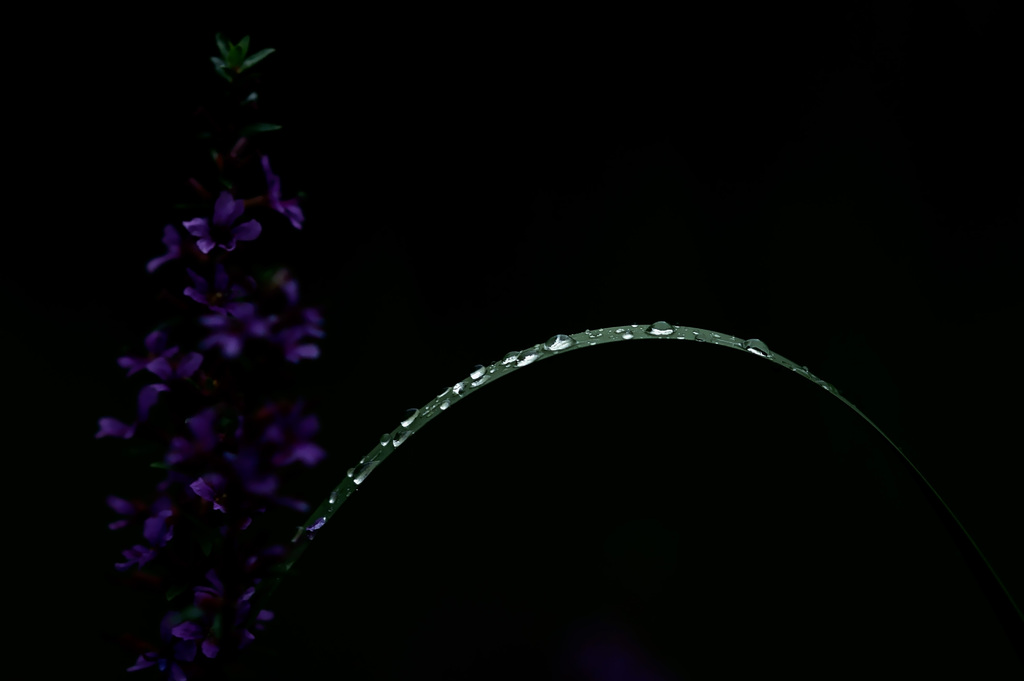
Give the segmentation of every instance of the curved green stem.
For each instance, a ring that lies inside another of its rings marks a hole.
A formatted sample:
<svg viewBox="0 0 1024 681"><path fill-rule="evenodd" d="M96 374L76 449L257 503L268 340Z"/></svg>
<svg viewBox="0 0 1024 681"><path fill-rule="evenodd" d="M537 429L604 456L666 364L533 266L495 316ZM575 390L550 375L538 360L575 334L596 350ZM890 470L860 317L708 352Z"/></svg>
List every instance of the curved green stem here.
<svg viewBox="0 0 1024 681"><path fill-rule="evenodd" d="M837 391L834 386L811 373L807 368L769 350L765 343L757 339L746 340L704 329L658 322L648 325L631 325L590 330L570 335L557 334L547 341L519 351L508 352L504 358L485 367L481 366L419 409L410 414L392 431L381 436L379 443L348 472L347 476L314 511L305 526L298 528L292 541L297 544L280 570L275 582L261 586L261 599L265 600L300 556L319 530L328 523L344 502L393 451L437 416L486 385L522 367L578 349L604 344L640 340L679 340L708 343L751 353L791 370L823 388L847 405L885 438L900 455L962 535L987 569L988 574L1002 592L1020 624L1024 626L1024 615L999 577L976 543L927 479L902 451L875 423ZM254 617L260 608L255 607L252 611Z"/></svg>

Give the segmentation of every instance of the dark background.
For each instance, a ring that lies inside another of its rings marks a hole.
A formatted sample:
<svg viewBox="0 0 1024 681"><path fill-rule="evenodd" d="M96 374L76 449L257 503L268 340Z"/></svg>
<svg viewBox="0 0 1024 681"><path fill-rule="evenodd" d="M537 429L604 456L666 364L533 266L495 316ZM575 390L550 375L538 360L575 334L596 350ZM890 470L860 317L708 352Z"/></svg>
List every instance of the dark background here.
<svg viewBox="0 0 1024 681"><path fill-rule="evenodd" d="M286 126L264 139L286 193L305 191L306 229L273 233L308 302L324 307L328 336L301 389L318 400L330 459L310 481L310 497L322 496L399 416L482 364L558 333L662 319L763 341L837 386L895 440L961 519L1019 602L1024 592L1016 412L1021 212L1019 46L1003 3L881 3L813 12L742 8L673 17L437 13L334 16L147 15L126 31L111 16L81 14L24 34L10 60L15 176L8 209L4 339L16 416L8 427L15 509L26 514L31 585L30 630L72 666L102 664L111 676L127 662L93 633L118 624L108 573L120 546L106 533L105 495L137 474L93 435L98 420L126 402L116 357L140 343L153 319L145 262L162 252L161 231L196 164L186 132L193 109L220 86L209 63L215 31L279 51L266 60L261 102L268 120ZM686 654L672 617L685 621L687 588L587 599L584 593L620 593L596 576L593 585L567 566L622 536L654 537L622 553L657 556L662 534L679 557L735 526L706 521L697 537L681 540L676 519L694 513L652 499L699 499L695 509L734 493L751 538L765 535L751 519L776 512L758 489L809 496L779 527L795 528L825 503L862 508L863 532L849 519L827 546L862 546L858 560L902 564L945 546L939 537L918 553L894 538L869 557L891 508L859 502L836 417L811 385L722 349L649 344L580 352L509 377L433 425L379 471L307 556L309 577L284 606L274 640L282 665L352 664L356 678L410 678L407 665L460 678L443 660L459 659L476 679L496 659L536 671L551 652L602 640L662 665L661 678L703 678L700 654L784 664L771 655L781 600L750 606L744 625L762 634L705 641ZM858 603L845 584L863 583L880 608L904 591L857 561L833 580L787 583ZM921 627L942 596L943 573L893 620L891 635ZM900 479L905 509L927 508L893 457L890 477L864 478L866 487ZM840 620L806 592L788 601L809 621ZM935 657L969 635L957 629L930 649L907 647L940 666L967 662ZM681 495L666 480L693 480L697 460L718 483ZM722 452L769 452L780 466L760 469L754 458L728 459ZM914 536L927 519L908 511L894 537ZM537 520L587 508L569 528ZM949 580L950 593L974 593L969 576ZM494 644L495 640L530 640L532 654ZM844 634L873 628L862 609ZM654 581L655 569L637 568L635 582ZM623 497L587 496L610 485ZM650 464L645 484L626 484ZM832 462L816 476L810 460ZM864 448L886 451L866 434ZM476 529L491 517L494 534Z"/></svg>

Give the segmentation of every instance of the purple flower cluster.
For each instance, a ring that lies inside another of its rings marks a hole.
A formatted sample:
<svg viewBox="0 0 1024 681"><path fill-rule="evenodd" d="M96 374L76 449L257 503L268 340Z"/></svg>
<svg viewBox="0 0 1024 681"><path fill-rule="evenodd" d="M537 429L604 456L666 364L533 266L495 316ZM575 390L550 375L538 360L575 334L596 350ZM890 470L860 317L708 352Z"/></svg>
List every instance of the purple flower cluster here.
<svg viewBox="0 0 1024 681"><path fill-rule="evenodd" d="M228 155L216 155L219 171L228 174L233 168L258 159L263 181L253 187L229 177L215 199L193 179L192 184L213 201L207 213L163 228L164 255L150 260L145 268L171 282L163 297L172 300L180 313L145 337L141 353L116 359L139 387L133 419L101 418L95 438L120 438L147 446L154 453L150 465L165 472L154 488L106 499L117 517L108 527L131 536L114 568L125 575L144 576L167 596L161 622L136 650L138 658L128 671L155 668L176 681L210 675L209 670L247 645L273 614L266 610L253 611L251 601L261 581L287 557L287 536L270 540L258 521L269 508L308 514L309 504L285 493L296 472L314 466L326 456L315 440L320 424L304 401L281 399L293 382L290 366L319 356L318 340L324 336L319 310L300 304L297 283L288 271L263 268L256 277L245 259L245 242L273 237L273 230L264 228L256 213L269 208L281 214L293 228L301 229L304 217L295 199L281 200L281 182L264 154L246 158L237 153L250 142L238 139Z"/></svg>

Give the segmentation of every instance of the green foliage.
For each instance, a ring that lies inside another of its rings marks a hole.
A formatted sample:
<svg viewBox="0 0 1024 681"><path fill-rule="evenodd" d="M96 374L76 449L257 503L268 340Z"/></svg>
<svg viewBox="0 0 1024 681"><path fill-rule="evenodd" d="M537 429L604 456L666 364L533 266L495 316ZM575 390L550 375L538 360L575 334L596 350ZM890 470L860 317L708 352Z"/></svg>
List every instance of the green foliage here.
<svg viewBox="0 0 1024 681"><path fill-rule="evenodd" d="M636 339L680 340L724 346L773 362L802 376L844 403L887 440L909 466L959 530L983 564L996 592L1001 591L1007 602L1011 619L1024 620L1019 607L975 542L934 488L900 448L869 418L847 399L830 383L817 377L805 367L770 350L766 344L758 339L744 339L703 329L670 324L661 320L649 325L636 325L590 330L571 335L557 334L546 341L520 351L513 351L486 367L481 366L419 409L411 411L392 432L382 434L377 445L348 471L347 476L313 512L292 541L299 543L278 575L258 585L254 602L263 602L270 596L320 529L329 522L340 506L393 451L427 423L479 388L518 369L542 360L577 349L615 342L629 342ZM258 605L251 612L260 611Z"/></svg>
<svg viewBox="0 0 1024 681"><path fill-rule="evenodd" d="M236 44L226 41L221 33L216 34L216 43L221 56L210 57L218 73L229 82L233 82L235 76L247 70L274 52L274 48L266 48L252 55L247 57L250 38L245 36Z"/></svg>

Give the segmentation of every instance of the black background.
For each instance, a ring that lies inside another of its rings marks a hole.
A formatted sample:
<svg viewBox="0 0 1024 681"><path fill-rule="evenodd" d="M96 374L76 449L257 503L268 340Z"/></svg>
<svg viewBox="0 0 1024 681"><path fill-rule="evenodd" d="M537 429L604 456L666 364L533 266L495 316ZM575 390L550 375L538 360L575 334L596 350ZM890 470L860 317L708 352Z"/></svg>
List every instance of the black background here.
<svg viewBox="0 0 1024 681"><path fill-rule="evenodd" d="M266 60L260 101L269 121L285 125L264 140L286 192L305 191L306 229L265 231L327 321L323 355L298 388L318 401L329 460L309 482L311 497L322 496L408 407L421 405L473 368L560 332L664 320L762 340L837 386L899 444L965 524L1019 603L1024 590L1015 423L1021 209L1019 47L999 3L886 3L884 7L798 11L739 8L671 17L529 13L242 16L174 11L140 17L129 30L118 15L65 16L19 38L10 58L13 178L7 225L4 344L15 417L8 426L14 511L27 546L11 550L14 573L28 571L36 604L27 606L28 630L72 668L99 666L112 677L131 660L95 636L118 626L108 574L121 546L107 535L105 495L139 474L93 436L96 420L129 401L115 359L150 331L153 293L143 264L162 252L161 230L197 164L186 136L192 110L221 86L209 63L215 31L279 51ZM564 566L612 536L658 517L672 536L679 511L649 500L674 496L664 481L693 463L759 471L752 460L727 461L719 452L763 451L784 462L787 452L844 451L807 420L827 419L812 386L723 349L646 343L643 348L594 348L510 376L431 426L372 478L307 555L307 586L297 586L268 644L300 678L329 658L356 678L410 678L409 667L460 678L448 665L500 640L532 640L540 653L498 647L461 671L475 677L514 658L538 676L549 648L606 636L663 666L662 678L702 678L709 669L687 655L657 609L623 613L601 599L587 600L564 585L590 583ZM838 462L819 478L791 463L760 471L766 489L783 490L802 478L808 519L841 476ZM762 654L766 669L783 663L737 633L716 660ZM581 506L593 509L571 526L540 530L536 518ZM753 489L728 478L749 519L764 513ZM621 503L583 490L623 484ZM517 563L498 553L513 544L535 560ZM650 489L625 482L651 464ZM539 634L518 619L565 623ZM480 562L461 573L466 545ZM683 590L639 601L674 603ZM571 471L590 481L571 495ZM656 465L660 447L675 448L674 458ZM495 524L486 542L477 528L487 517ZM501 509L531 508L502 521ZM762 614L749 627L774 629ZM700 499L721 499L712 485Z"/></svg>

